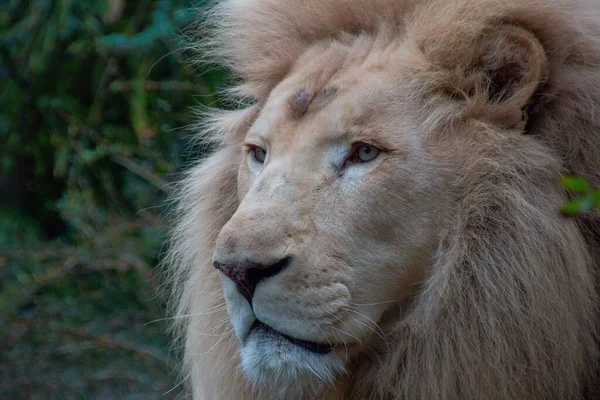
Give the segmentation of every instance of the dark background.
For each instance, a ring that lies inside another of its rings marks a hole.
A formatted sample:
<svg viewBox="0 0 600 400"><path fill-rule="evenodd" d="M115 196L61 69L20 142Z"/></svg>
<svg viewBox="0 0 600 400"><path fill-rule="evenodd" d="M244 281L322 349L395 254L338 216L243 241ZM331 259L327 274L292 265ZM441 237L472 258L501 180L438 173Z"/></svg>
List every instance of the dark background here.
<svg viewBox="0 0 600 400"><path fill-rule="evenodd" d="M222 84L224 73L215 68L197 68L190 61L182 39L204 2L131 0L3 0L0 4L0 399L105 398L175 398L180 387L162 396L181 381L176 371L178 356L176 349L170 349L164 299L156 294L161 281L156 269L164 245L167 222L169 183L176 181L178 173L203 153L191 145L195 105L219 105L215 92Z"/></svg>

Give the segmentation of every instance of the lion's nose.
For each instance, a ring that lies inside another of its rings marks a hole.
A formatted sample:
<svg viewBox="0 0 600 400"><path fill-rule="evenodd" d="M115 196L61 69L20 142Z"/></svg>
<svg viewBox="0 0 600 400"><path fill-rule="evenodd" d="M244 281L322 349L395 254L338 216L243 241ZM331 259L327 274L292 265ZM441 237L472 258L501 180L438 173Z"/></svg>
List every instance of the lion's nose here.
<svg viewBox="0 0 600 400"><path fill-rule="evenodd" d="M291 263L292 257L286 257L275 263L271 264L262 264L249 261L234 263L221 263L217 261L213 261L213 266L219 270L234 282L239 292L247 299L249 303L252 303L252 298L257 284L262 280L277 274L287 267Z"/></svg>

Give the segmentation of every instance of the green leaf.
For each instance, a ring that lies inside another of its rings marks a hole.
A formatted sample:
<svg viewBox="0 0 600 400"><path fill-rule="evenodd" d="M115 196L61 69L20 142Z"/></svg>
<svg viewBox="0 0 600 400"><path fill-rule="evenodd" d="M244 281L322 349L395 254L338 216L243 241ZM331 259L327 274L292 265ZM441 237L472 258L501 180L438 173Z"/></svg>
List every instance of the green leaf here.
<svg viewBox="0 0 600 400"><path fill-rule="evenodd" d="M564 203L561 208L561 213L568 216L575 215L580 213L580 208L578 203L572 200Z"/></svg>
<svg viewBox="0 0 600 400"><path fill-rule="evenodd" d="M591 196L597 207L600 207L600 189L595 189L591 194Z"/></svg>
<svg viewBox="0 0 600 400"><path fill-rule="evenodd" d="M561 184L565 189L570 190L576 192L584 193L590 191L591 187L590 183L586 180L580 177L574 176L562 176L560 180Z"/></svg>
<svg viewBox="0 0 600 400"><path fill-rule="evenodd" d="M565 215L576 215L588 211L592 210L594 206L594 199L590 196L583 197L577 198L565 202L561 208L561 213Z"/></svg>

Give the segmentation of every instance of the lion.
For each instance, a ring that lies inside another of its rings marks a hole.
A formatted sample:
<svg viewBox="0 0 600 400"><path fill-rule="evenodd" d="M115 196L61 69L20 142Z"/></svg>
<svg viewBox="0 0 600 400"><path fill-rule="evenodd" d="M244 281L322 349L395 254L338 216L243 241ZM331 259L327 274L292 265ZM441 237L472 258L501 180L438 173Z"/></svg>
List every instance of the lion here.
<svg viewBox="0 0 600 400"><path fill-rule="evenodd" d="M235 109L212 112L201 128L203 141L216 149L189 171L179 186L177 216L168 257L176 331L183 349L183 379L195 399L546 399L599 398L599 317L600 217L591 213L568 219L558 213L562 203L570 196L557 182L560 174L576 174L600 186L600 15L597 1L509 0L224 0L215 5L203 26L210 25L212 34L198 45L203 58L215 57L239 79L228 92Z"/></svg>

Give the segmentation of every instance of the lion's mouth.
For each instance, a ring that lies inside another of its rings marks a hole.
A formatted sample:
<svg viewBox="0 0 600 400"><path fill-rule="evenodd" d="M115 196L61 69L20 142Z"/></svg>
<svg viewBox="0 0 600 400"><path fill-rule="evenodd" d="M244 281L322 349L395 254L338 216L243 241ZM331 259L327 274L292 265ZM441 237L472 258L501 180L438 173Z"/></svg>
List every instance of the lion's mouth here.
<svg viewBox="0 0 600 400"><path fill-rule="evenodd" d="M259 330L267 334L274 335L282 338L292 343L293 344L311 352L323 355L330 353L333 348L333 345L307 341L295 338L282 333L265 324L257 319L251 327L250 331L255 330Z"/></svg>

